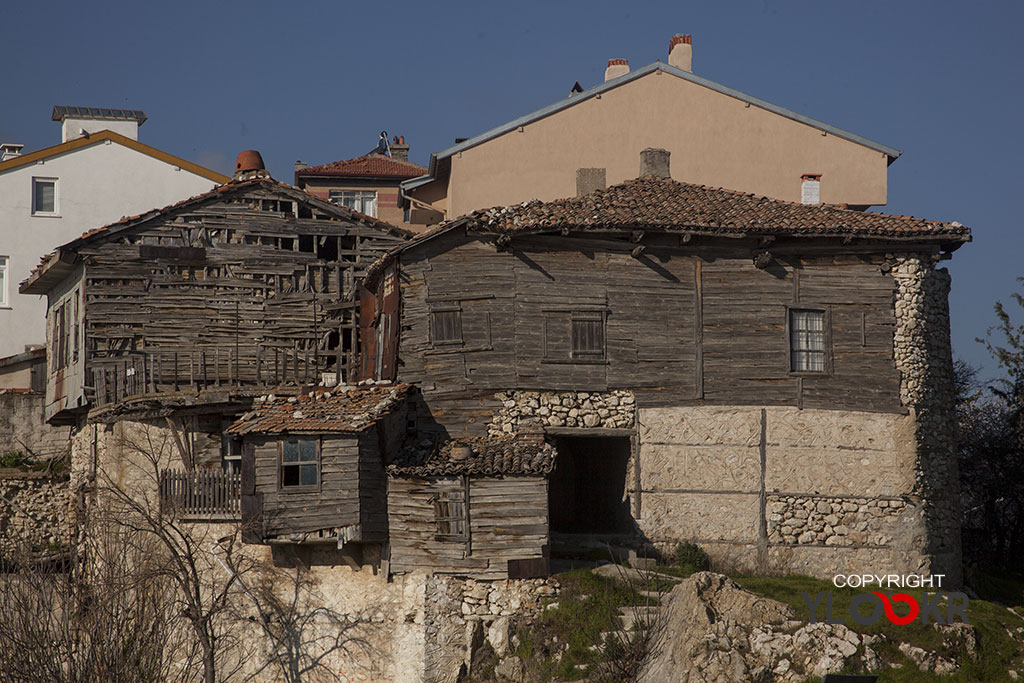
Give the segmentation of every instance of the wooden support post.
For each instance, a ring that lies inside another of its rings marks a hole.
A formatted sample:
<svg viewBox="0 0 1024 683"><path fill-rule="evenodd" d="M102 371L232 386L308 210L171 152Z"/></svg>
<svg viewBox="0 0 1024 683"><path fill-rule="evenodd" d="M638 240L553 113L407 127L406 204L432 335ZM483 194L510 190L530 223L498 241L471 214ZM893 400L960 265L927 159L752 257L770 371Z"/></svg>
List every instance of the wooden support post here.
<svg viewBox="0 0 1024 683"><path fill-rule="evenodd" d="M702 274L702 262L699 257L695 257L695 306L694 311L695 367L695 388L694 397L699 400L704 398L703 326Z"/></svg>

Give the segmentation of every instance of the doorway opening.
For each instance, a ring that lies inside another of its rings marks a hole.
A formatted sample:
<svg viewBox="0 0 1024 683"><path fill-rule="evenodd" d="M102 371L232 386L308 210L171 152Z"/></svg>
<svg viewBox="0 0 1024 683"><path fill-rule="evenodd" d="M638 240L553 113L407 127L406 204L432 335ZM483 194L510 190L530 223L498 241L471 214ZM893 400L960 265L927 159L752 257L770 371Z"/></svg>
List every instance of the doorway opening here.
<svg viewBox="0 0 1024 683"><path fill-rule="evenodd" d="M555 466L549 481L549 504L550 526L552 532L572 534L615 534L628 533L631 528L631 520L625 495L626 475L630 453L630 438L625 436L607 437L560 436L555 439L557 452Z"/></svg>

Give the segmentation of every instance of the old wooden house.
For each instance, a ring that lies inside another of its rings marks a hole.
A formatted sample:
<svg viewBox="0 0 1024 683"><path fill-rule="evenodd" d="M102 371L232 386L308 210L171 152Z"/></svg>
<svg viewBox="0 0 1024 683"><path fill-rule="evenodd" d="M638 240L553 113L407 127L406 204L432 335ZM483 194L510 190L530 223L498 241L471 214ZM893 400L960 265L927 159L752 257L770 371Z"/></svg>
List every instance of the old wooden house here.
<svg viewBox="0 0 1024 683"><path fill-rule="evenodd" d="M218 442L223 420L233 418L256 395L266 393L268 387L297 387L352 380L357 366L358 350L355 287L368 263L409 236L401 229L270 179L256 151L240 154L235 180L202 195L91 231L51 253L22 286L21 292L48 296L48 364L46 419L58 423L105 419L124 414L146 415L146 409L165 415L169 409L202 408L203 429ZM220 413L207 407L224 406Z"/></svg>
<svg viewBox="0 0 1024 683"><path fill-rule="evenodd" d="M547 501L547 478L554 466L554 448L545 442L542 433L527 431L517 437L506 435L440 442L429 439L413 440L388 467L388 515L390 526L390 568L392 572L420 571L463 575L483 579L526 578L546 575L549 570L549 523Z"/></svg>
<svg viewBox="0 0 1024 683"><path fill-rule="evenodd" d="M419 385L418 430L457 439L516 433L524 423L540 421L558 449L555 469L546 482L552 533L628 533L663 548L683 539L700 542L718 561L740 567L781 569L827 575L857 560L896 570L959 573L957 479L950 424L951 368L948 323L948 273L936 266L971 237L962 225L813 204L797 204L670 180L665 150L645 150L638 179L577 197L474 212L394 248L371 268L362 297L363 374ZM571 510L588 510L584 521Z"/></svg>
<svg viewBox="0 0 1024 683"><path fill-rule="evenodd" d="M259 543L336 543L339 549L347 545L385 544L389 536L384 465L398 454L406 437L406 385L367 386L324 389L294 397L260 397L225 433L242 441L241 482L241 521L245 541Z"/></svg>

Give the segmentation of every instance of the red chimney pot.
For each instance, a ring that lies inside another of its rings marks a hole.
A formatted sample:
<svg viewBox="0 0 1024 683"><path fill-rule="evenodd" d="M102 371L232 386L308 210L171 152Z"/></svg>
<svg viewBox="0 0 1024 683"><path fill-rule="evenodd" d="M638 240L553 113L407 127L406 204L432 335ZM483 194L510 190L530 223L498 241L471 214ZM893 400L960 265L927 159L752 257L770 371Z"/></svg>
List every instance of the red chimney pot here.
<svg viewBox="0 0 1024 683"><path fill-rule="evenodd" d="M236 165L236 173L248 172L258 170L265 170L264 162L260 154L257 150L247 150L240 153L237 158Z"/></svg>
<svg viewBox="0 0 1024 683"><path fill-rule="evenodd" d="M671 38L670 42L669 51L671 51L678 44L692 44L692 38L691 34L677 34Z"/></svg>
<svg viewBox="0 0 1024 683"><path fill-rule="evenodd" d="M608 60L608 66L619 65L624 65L628 66L628 60L621 58L614 58Z"/></svg>

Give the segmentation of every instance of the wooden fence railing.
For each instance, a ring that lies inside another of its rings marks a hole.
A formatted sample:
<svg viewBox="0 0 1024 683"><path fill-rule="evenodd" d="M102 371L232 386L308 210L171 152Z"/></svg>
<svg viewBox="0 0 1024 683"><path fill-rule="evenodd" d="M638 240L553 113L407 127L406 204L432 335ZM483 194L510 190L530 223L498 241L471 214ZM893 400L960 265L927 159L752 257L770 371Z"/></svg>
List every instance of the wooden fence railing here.
<svg viewBox="0 0 1024 683"><path fill-rule="evenodd" d="M161 473L159 485L160 503L163 509L177 513L186 518L218 520L236 520L240 518L240 505L241 475L217 470L191 472L178 470L166 470Z"/></svg>

